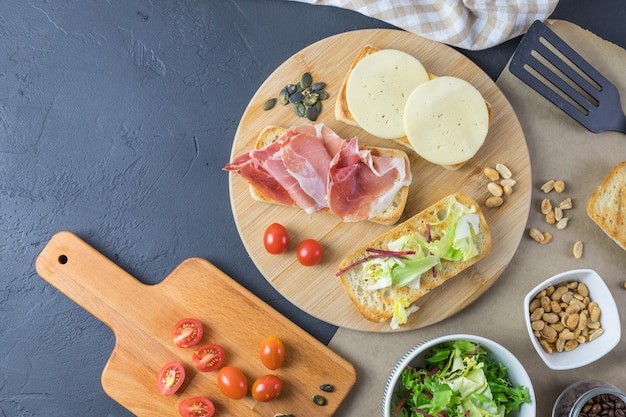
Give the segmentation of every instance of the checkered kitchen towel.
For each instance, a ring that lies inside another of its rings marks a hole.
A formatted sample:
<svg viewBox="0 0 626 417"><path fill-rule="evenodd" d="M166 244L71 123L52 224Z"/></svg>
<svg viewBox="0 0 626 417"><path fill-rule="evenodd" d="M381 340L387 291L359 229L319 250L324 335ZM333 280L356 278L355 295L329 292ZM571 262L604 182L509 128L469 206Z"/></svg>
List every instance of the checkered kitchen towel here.
<svg viewBox="0 0 626 417"><path fill-rule="evenodd" d="M535 20L545 20L553 11L559 0L298 0L306 3L339 7L353 10L430 39L468 50L480 50L494 46L524 33Z"/></svg>

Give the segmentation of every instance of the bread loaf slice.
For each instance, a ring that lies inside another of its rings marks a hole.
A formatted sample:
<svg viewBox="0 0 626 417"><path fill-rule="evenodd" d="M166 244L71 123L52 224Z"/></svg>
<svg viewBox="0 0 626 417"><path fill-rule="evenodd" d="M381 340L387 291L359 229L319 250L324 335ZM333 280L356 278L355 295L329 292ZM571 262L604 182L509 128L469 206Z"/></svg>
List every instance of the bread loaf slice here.
<svg viewBox="0 0 626 417"><path fill-rule="evenodd" d="M609 173L587 201L587 214L605 233L623 249L626 250L626 160L616 165Z"/></svg>
<svg viewBox="0 0 626 417"><path fill-rule="evenodd" d="M467 195L458 193L446 197L350 254L341 262L338 268L339 272L369 255L368 248L388 250L388 244L410 233L416 232L423 236L427 236L427 224L430 230L432 241L440 238L448 226L450 222L441 220L446 218L446 212L455 200L459 203L471 208L479 215L479 230L475 237L474 242L478 250L478 254L467 261L458 262L442 260L435 273L431 270L422 274L420 287L416 289L406 286L400 288L392 286L381 289L368 289L372 283L364 278L362 263L347 270L339 275L343 288L359 312L368 320L375 322L382 322L388 320L393 316L395 302L402 297L411 304L442 284L451 279L487 255L491 249L491 239L488 225L482 213L479 205Z"/></svg>
<svg viewBox="0 0 626 417"><path fill-rule="evenodd" d="M386 210L379 214L368 219L368 221L385 225L393 225L399 220L403 213L405 208L408 196L409 186L403 186L396 194ZM287 129L283 127L274 125L269 125L261 131L255 143L255 149L261 149L271 144L280 138ZM411 165L407 154L401 150L389 148L374 147L362 145L362 149L370 150L374 156L397 157L404 159L407 166ZM264 195L258 190L249 184L249 191L252 197L256 201L276 204L280 204ZM323 213L330 210L326 208L321 210Z"/></svg>
<svg viewBox="0 0 626 417"><path fill-rule="evenodd" d="M347 99L347 89L348 81L352 72L360 60L381 50L373 45L364 45L357 53L347 73L344 78L336 99L335 108L335 119L350 125L360 127L350 111ZM393 139L393 141L413 151L415 151L405 134L404 136ZM466 162L455 163L457 164L444 165L440 165L444 168L450 170L457 170L463 166ZM490 121L493 119L492 108L489 102L485 101ZM438 78L435 74L428 72L429 79Z"/></svg>

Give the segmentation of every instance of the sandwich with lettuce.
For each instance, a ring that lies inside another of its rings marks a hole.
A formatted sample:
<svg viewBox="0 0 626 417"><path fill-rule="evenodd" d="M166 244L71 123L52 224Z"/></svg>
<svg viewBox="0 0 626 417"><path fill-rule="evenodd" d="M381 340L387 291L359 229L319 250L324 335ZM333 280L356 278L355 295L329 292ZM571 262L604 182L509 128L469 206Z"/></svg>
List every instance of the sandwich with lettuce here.
<svg viewBox="0 0 626 417"><path fill-rule="evenodd" d="M347 294L360 313L367 319L374 322L390 321L391 327L395 329L406 323L410 314L416 310L415 302L426 294L459 274L487 255L492 247L489 228L478 203L465 194L457 193L446 197L375 239L345 258L339 265L337 274Z"/></svg>

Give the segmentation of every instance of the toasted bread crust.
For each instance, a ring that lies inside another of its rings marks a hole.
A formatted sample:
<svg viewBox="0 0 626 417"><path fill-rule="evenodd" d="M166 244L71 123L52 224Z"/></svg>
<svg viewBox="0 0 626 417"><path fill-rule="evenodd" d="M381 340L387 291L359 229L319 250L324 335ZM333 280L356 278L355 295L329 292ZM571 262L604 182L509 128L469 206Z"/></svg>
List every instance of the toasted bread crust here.
<svg viewBox="0 0 626 417"><path fill-rule="evenodd" d="M626 160L616 165L609 173L587 201L587 214L605 233L623 249L626 250Z"/></svg>
<svg viewBox="0 0 626 417"><path fill-rule="evenodd" d="M380 49L370 45L364 45L358 52L349 69L349 70L344 78L337 97L335 107L335 116L336 120L341 121L349 125L358 126L349 109L347 104L346 95L347 85L350 74L361 59L380 50Z"/></svg>
<svg viewBox="0 0 626 417"><path fill-rule="evenodd" d="M348 106L346 92L349 77L358 62L367 56L379 51L380 49L369 44L362 47L357 53L348 71L345 76L336 99L335 108L335 118L339 121L354 126L359 126L357 122L352 115ZM407 137L403 136L392 140L397 143L413 151L413 149ZM464 162L452 165L440 165L444 168L450 170L457 170L463 166L466 163ZM492 112L492 108L489 102L485 101L489 116L489 121L491 121L493 116ZM428 73L429 79L433 79L438 76L429 72Z"/></svg>
<svg viewBox="0 0 626 417"><path fill-rule="evenodd" d="M408 198L409 186L403 186L396 194L392 202L384 212L367 220L376 223L386 225L392 225L396 223L402 215ZM261 149L269 145L281 137L281 136L287 129L283 127L273 125L269 125L262 130L255 143L255 149ZM369 150L376 156L400 157L404 159L407 166L411 166L408 156L405 152L395 149L366 146L362 145L361 148ZM264 202L274 204L281 204L267 197L251 185L249 185L249 190L252 197L255 201ZM324 208L319 212L328 212L329 208Z"/></svg>
<svg viewBox="0 0 626 417"><path fill-rule="evenodd" d="M339 266L339 271L368 255L367 248L387 249L388 243L416 230L422 235L426 234L426 226L440 222L439 212L445 210L453 199L466 206L475 208L480 220L480 232L475 240L478 250L478 255L471 259L464 262L455 262L442 260L435 277L431 271L422 274L420 289L414 289L407 287L398 288L392 287L375 290L368 290L368 285L363 278L363 271L360 265L353 267L339 276L345 291L359 312L368 320L375 322L386 321L392 317L395 300L402 297L411 304L477 262L488 254L491 249L491 239L488 225L477 203L466 195L457 193L446 197L360 248L344 259ZM446 225L441 223L435 227L430 227L434 239L441 229L445 229Z"/></svg>

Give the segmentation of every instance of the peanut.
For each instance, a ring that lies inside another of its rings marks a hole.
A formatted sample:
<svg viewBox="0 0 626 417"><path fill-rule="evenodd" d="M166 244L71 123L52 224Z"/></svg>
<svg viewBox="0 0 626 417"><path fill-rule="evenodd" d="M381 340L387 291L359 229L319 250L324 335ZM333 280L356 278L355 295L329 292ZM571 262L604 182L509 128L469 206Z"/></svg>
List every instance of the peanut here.
<svg viewBox="0 0 626 417"><path fill-rule="evenodd" d="M563 218L557 222L556 227L558 230L562 230L566 228L569 220L569 218L565 217Z"/></svg>
<svg viewBox="0 0 626 417"><path fill-rule="evenodd" d="M531 228L529 231L529 236L534 240L538 242L542 242L545 238L544 233L539 230L535 228Z"/></svg>
<svg viewBox="0 0 626 417"><path fill-rule="evenodd" d="M503 178L507 179L512 177L512 174L509 168L503 164L498 163L495 168L496 170L502 177Z"/></svg>
<svg viewBox="0 0 626 417"><path fill-rule="evenodd" d="M554 183L554 191L556 191L558 193L562 193L565 189L565 184L563 180L556 180Z"/></svg>
<svg viewBox="0 0 626 417"><path fill-rule="evenodd" d="M549 180L540 187L541 189L544 193L548 193L554 189L555 180Z"/></svg>
<svg viewBox="0 0 626 417"><path fill-rule="evenodd" d="M487 184L488 191L494 196L499 197L503 196L503 190L501 186L494 182L491 182Z"/></svg>
<svg viewBox="0 0 626 417"><path fill-rule="evenodd" d="M501 198L503 197L496 196L492 196L488 198L487 198L485 202L485 206L488 207L497 207L501 206L504 202L505 201Z"/></svg>
<svg viewBox="0 0 626 417"><path fill-rule="evenodd" d="M562 209L563 210L571 209L573 207L571 198L569 197L568 197L560 203L558 207Z"/></svg>
<svg viewBox="0 0 626 417"><path fill-rule="evenodd" d="M492 181L498 181L500 178L500 174L495 169L488 167L483 171L485 175L486 176Z"/></svg>
<svg viewBox="0 0 626 417"><path fill-rule="evenodd" d="M583 252L583 245L582 241L578 241L574 243L573 248L573 256L577 259L578 259L582 258ZM579 294L580 292L582 296L582 292L579 289ZM588 296L588 292L587 290L587 294Z"/></svg>

